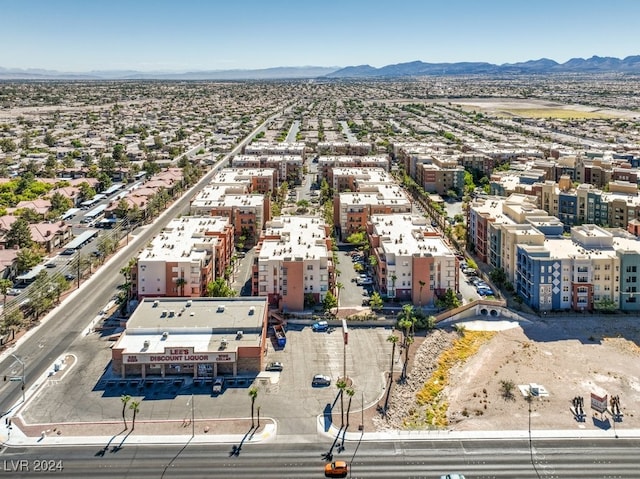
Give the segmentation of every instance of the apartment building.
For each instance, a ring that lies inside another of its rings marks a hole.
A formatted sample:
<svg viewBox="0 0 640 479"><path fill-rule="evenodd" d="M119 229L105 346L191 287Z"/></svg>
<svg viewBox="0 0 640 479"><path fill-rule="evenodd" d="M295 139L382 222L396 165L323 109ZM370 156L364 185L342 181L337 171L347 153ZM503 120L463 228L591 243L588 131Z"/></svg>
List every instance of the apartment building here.
<svg viewBox="0 0 640 479"><path fill-rule="evenodd" d="M277 183L279 185L286 181L290 184L300 184L302 179L303 172L302 168L304 160L303 155L261 155L254 154L250 155L237 155L231 159L231 163L234 168L247 168L258 169L263 168L275 170Z"/></svg>
<svg viewBox="0 0 640 479"><path fill-rule="evenodd" d="M283 156L287 155L292 156L299 156L304 160L306 151L306 146L304 142L282 142L274 143L262 141L257 141L249 144L244 147L243 152L244 155L271 156Z"/></svg>
<svg viewBox="0 0 640 479"><path fill-rule="evenodd" d="M535 203L535 197L519 194L513 194L506 198L495 196L478 197L471 202L468 209L467 226L467 241L471 249L482 262L490 264L496 267L505 267L503 253L507 251L510 256L510 249L503 243L502 230L498 225L516 225L525 223L527 217L547 216L546 212L538 208ZM511 256L506 263L510 264L512 260Z"/></svg>
<svg viewBox="0 0 640 479"><path fill-rule="evenodd" d="M253 266L252 295L268 297L268 303L284 311L302 311L305 307L322 302L328 291L334 292L335 280L330 234L331 228L323 223L319 218L307 216L281 216L275 218L267 224L256 249L255 261Z"/></svg>
<svg viewBox="0 0 640 479"><path fill-rule="evenodd" d="M334 222L339 228L340 237L344 240L351 234L355 232L364 231L369 218L374 215L384 214L411 213L412 209L412 204L402 188L395 184L390 184L371 185L363 191L350 193L340 193L334 196Z"/></svg>
<svg viewBox="0 0 640 479"><path fill-rule="evenodd" d="M355 142L333 141L322 141L317 144L316 149L317 155L364 156L371 155L374 150L374 145L367 142Z"/></svg>
<svg viewBox="0 0 640 479"><path fill-rule="evenodd" d="M152 297L199 297L205 295L207 284L225 273L225 268L229 266L233 252L233 227L227 217L201 217L191 216L173 219L149 244L136 258L136 263L132 270L132 293L139 298Z"/></svg>
<svg viewBox="0 0 640 479"><path fill-rule="evenodd" d="M269 168L251 167L253 168L225 168L216 173L212 178L210 182L211 185L226 185L231 186L246 185L246 193L258 193L271 195L276 189L278 184L277 173L275 169Z"/></svg>
<svg viewBox="0 0 640 479"><path fill-rule="evenodd" d="M408 214L383 214L381 215L372 215L367 225L367 231L371 249L370 253L374 258L375 281L380 291L388 297L392 298L396 297L404 301L410 301L416 306L433 305L438 296L450 289L459 292L458 271L458 260L437 230L429 225L425 217Z"/></svg>
<svg viewBox="0 0 640 479"><path fill-rule="evenodd" d="M389 158L385 155L369 155L365 156L319 156L317 161L318 165L318 174L320 178L325 178L331 183L331 170L337 168L379 168L389 172L390 166Z"/></svg>
<svg viewBox="0 0 640 479"><path fill-rule="evenodd" d="M241 243L245 247L252 247L257 241L264 225L270 218L270 199L259 193L249 194L245 185L241 184L234 186L209 184L199 192L191 202L190 209L190 214L196 216L222 216L230 219L236 236L236 243Z"/></svg>
<svg viewBox="0 0 640 479"><path fill-rule="evenodd" d="M384 168L340 167L334 167L329 170L327 180L329 184L335 193L361 191L367 188L372 188L377 185L394 183L393 177Z"/></svg>
<svg viewBox="0 0 640 479"><path fill-rule="evenodd" d="M539 311L562 310L570 310L584 312L602 308L603 303L609 305L614 309L625 311L640 311L638 296L640 264L640 241L632 235L621 229L607 229L594 225L582 225L571 228L571 237L547 237L543 245L518 245L517 251L515 288L519 296L531 307Z"/></svg>
<svg viewBox="0 0 640 479"><path fill-rule="evenodd" d="M416 166L416 174L414 178L417 184L423 187L426 192L437 193L441 195L445 195L451 190L461 193L464 185L464 177L465 171L463 167L456 164L454 159L448 164L432 159L433 163L418 163Z"/></svg>

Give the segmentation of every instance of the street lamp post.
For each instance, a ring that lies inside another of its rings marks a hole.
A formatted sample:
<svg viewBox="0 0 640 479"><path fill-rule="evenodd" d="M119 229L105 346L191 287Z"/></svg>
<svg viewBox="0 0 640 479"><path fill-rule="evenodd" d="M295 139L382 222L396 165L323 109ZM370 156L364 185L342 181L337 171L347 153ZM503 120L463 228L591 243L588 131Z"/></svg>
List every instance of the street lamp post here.
<svg viewBox="0 0 640 479"><path fill-rule="evenodd" d="M19 358L15 355L11 353L9 354L18 362L19 362L22 368L21 381L22 397L22 401L24 404L25 400L25 363Z"/></svg>
<svg viewBox="0 0 640 479"><path fill-rule="evenodd" d="M195 435L195 430L194 415L195 417L194 410L194 395L192 392L191 398L187 405L191 404L191 419L192 433L192 437L196 436Z"/></svg>

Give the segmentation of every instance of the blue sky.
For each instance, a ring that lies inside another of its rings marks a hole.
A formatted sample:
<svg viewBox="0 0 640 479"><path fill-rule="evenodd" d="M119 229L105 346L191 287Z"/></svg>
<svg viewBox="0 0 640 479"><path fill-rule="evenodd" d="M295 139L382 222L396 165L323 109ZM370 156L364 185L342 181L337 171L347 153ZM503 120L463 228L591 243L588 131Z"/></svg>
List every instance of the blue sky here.
<svg viewBox="0 0 640 479"><path fill-rule="evenodd" d="M375 67L417 60L429 62L484 61L501 64L545 57L562 62L574 57L606 56L623 57L640 53L640 0L407 0L384 1L378 0L260 0L0 0L0 66L7 68L41 68L65 71L118 70L164 71L254 69L281 66L343 66L369 64Z"/></svg>

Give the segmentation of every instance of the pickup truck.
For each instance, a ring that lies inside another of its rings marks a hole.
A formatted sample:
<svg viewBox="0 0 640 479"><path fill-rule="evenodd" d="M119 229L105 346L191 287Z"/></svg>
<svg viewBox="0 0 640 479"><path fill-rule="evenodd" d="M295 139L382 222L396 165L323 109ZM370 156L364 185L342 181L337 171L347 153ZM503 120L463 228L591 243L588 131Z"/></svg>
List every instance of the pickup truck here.
<svg viewBox="0 0 640 479"><path fill-rule="evenodd" d="M220 394L222 391L224 387L224 378L220 377L218 377L214 379L212 389L213 394Z"/></svg>

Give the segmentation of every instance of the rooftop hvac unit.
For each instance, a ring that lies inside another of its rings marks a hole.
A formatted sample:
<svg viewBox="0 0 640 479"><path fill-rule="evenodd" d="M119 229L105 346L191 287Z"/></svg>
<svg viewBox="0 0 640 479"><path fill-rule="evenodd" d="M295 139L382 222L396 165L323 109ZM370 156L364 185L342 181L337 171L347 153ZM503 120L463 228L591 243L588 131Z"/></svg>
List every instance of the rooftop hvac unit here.
<svg viewBox="0 0 640 479"><path fill-rule="evenodd" d="M244 331L241 330L237 331L236 336L238 338L242 338L243 336L243 332Z"/></svg>
<svg viewBox="0 0 640 479"><path fill-rule="evenodd" d="M172 311L169 311L169 317L173 317L175 315L175 311L174 310L170 310Z"/></svg>
<svg viewBox="0 0 640 479"><path fill-rule="evenodd" d="M224 312L225 310L225 305L219 305L217 308L217 312Z"/></svg>
<svg viewBox="0 0 640 479"><path fill-rule="evenodd" d="M150 345L150 341L148 340L144 340L144 348L148 348Z"/></svg>
<svg viewBox="0 0 640 479"><path fill-rule="evenodd" d="M163 339L167 339L167 338L169 334L169 333L165 331L165 332L162 333L162 337Z"/></svg>
<svg viewBox="0 0 640 479"><path fill-rule="evenodd" d="M168 313L167 310L163 310L161 314L161 317L165 317L167 314Z"/></svg>
<svg viewBox="0 0 640 479"><path fill-rule="evenodd" d="M252 305L249 309L249 315L253 315L255 312L255 307L253 306Z"/></svg>
<svg viewBox="0 0 640 479"><path fill-rule="evenodd" d="M159 300L154 300L153 303L153 307L157 307L159 304Z"/></svg>
<svg viewBox="0 0 640 479"><path fill-rule="evenodd" d="M187 300L186 305L188 307L190 307L192 304L192 300Z"/></svg>

